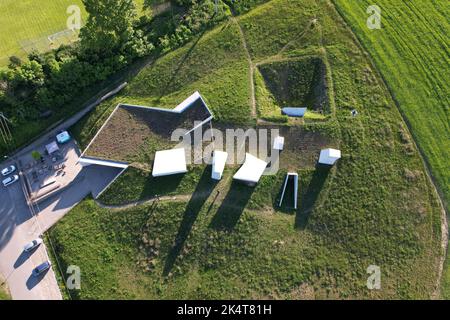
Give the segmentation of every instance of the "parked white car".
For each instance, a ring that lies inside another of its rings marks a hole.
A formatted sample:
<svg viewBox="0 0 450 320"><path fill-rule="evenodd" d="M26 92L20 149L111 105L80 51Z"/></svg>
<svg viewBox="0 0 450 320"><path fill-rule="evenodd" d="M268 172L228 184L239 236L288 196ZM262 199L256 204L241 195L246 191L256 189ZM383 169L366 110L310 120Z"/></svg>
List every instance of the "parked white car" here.
<svg viewBox="0 0 450 320"><path fill-rule="evenodd" d="M26 252L30 252L36 248L41 244L43 243L43 240L40 238L38 238L28 243L24 246L24 251Z"/></svg>
<svg viewBox="0 0 450 320"><path fill-rule="evenodd" d="M17 175L12 175L14 176L10 176L2 181L3 185L6 187L10 185L19 180L19 176Z"/></svg>
<svg viewBox="0 0 450 320"><path fill-rule="evenodd" d="M1 170L1 174L4 176L6 176L12 173L16 170L16 167L13 165L11 165Z"/></svg>

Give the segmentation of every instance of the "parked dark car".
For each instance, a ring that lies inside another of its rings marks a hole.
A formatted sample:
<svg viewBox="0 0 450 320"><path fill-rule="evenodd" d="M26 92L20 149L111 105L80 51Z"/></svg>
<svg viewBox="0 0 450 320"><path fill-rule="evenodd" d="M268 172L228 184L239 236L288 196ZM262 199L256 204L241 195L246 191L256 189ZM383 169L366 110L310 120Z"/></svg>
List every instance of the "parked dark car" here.
<svg viewBox="0 0 450 320"><path fill-rule="evenodd" d="M50 269L51 265L51 262L49 261L45 261L45 262L41 264L34 269L33 268L32 275L36 277L40 275L49 269Z"/></svg>

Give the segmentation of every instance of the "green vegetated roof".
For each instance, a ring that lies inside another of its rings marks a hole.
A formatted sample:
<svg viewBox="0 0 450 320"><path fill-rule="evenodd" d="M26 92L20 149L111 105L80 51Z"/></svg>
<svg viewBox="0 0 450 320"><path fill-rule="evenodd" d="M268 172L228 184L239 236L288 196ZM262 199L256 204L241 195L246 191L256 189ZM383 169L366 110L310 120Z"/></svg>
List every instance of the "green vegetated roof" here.
<svg viewBox="0 0 450 320"><path fill-rule="evenodd" d="M112 115L108 119L83 154L90 157L112 160L133 162L140 152L148 152L151 147L153 152L169 148L180 141L171 141L172 134L176 129L183 130L187 132L206 120L213 116L200 97L181 112L177 112L172 110L137 106L122 104L118 105Z"/></svg>

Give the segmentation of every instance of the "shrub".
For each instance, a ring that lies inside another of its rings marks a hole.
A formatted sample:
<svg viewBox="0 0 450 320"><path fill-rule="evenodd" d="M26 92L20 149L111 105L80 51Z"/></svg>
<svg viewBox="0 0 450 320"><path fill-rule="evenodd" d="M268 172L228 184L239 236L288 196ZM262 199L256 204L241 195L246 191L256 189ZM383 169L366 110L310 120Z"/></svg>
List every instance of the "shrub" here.
<svg viewBox="0 0 450 320"><path fill-rule="evenodd" d="M41 156L41 154L37 151L33 151L31 154L32 158L37 161L40 160Z"/></svg>
<svg viewBox="0 0 450 320"><path fill-rule="evenodd" d="M18 66L22 65L22 61L19 57L15 56L11 56L9 59L10 62L9 67L11 68L20 67Z"/></svg>

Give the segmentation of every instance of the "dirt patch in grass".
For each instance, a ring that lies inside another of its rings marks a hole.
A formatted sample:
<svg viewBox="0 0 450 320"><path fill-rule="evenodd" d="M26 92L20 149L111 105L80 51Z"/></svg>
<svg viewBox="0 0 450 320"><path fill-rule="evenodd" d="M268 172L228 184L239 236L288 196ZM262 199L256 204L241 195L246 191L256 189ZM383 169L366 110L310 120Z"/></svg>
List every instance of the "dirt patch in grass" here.
<svg viewBox="0 0 450 320"><path fill-rule="evenodd" d="M260 136L268 137L266 140L267 156L272 159L273 149L273 141L278 135L285 138L284 148L280 155L280 168L291 170L296 170L299 168L314 168L317 161L321 149L325 147L337 146L333 139L324 133L311 131L302 126L295 126L259 125L255 127L249 126L238 126L234 124L215 123L213 126L222 133L223 141L224 146L228 145L230 136L227 134L227 130L234 130L237 134L238 130L246 134L245 141L237 139L235 141L235 147L234 151L236 167L241 164L238 160L243 158L242 154L247 152L264 159L264 155L261 151L263 141ZM258 136L257 146L251 143L252 135L247 132L255 130ZM216 136L216 149L220 149L218 141ZM268 130L266 135L260 130ZM230 157L230 151L228 150Z"/></svg>
<svg viewBox="0 0 450 320"><path fill-rule="evenodd" d="M280 158L281 160L281 167L288 170L296 170L299 168L314 168L319 157L320 150L326 147L336 146L336 142L323 134L306 130L301 127L281 127L279 134L285 138L285 146Z"/></svg>

